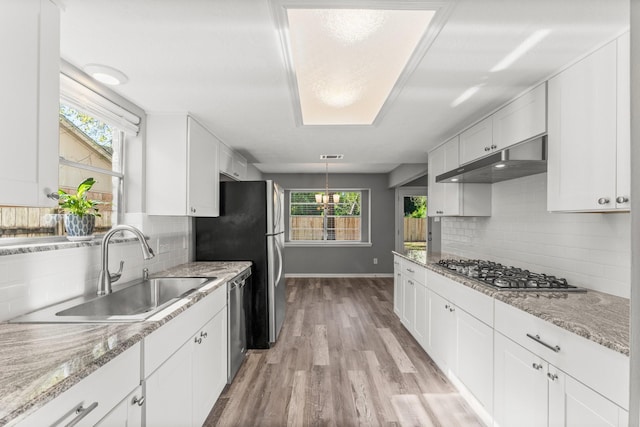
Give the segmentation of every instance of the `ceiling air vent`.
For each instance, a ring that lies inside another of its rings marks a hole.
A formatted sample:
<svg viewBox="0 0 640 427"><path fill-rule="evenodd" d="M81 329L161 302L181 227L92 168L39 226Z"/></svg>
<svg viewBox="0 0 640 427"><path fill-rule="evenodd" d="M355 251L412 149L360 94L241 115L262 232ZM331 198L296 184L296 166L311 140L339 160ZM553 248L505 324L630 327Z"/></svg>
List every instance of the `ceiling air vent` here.
<svg viewBox="0 0 640 427"><path fill-rule="evenodd" d="M324 154L320 155L320 157L321 160L340 160L344 158L344 155L342 154Z"/></svg>

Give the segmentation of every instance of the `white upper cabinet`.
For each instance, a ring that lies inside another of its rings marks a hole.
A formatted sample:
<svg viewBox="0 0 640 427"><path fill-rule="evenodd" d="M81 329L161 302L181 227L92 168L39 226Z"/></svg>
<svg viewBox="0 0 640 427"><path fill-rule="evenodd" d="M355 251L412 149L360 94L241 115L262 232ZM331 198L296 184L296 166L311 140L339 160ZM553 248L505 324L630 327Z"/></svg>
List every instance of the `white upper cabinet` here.
<svg viewBox="0 0 640 427"><path fill-rule="evenodd" d="M493 145L495 145L495 150L501 150L510 146L533 138L544 134L547 130L546 83L543 83L502 108L493 115Z"/></svg>
<svg viewBox="0 0 640 427"><path fill-rule="evenodd" d="M149 115L147 127L147 213L151 215L182 215L206 217L214 217L219 215L219 175L218 152L219 142L214 135L192 118L185 115Z"/></svg>
<svg viewBox="0 0 640 427"><path fill-rule="evenodd" d="M491 186L487 184L470 184L436 183L435 179L439 175L459 167L459 137L457 136L429 153L428 158L428 216L491 216Z"/></svg>
<svg viewBox="0 0 640 427"><path fill-rule="evenodd" d="M465 164L478 158L483 157L491 152L495 147L493 144L493 118L490 116L460 134L460 164Z"/></svg>
<svg viewBox="0 0 640 427"><path fill-rule="evenodd" d="M59 9L50 0L9 0L3 4L3 12L0 16L0 47L5 63L0 69L0 84L2 88L2 100L0 104L0 116L5 124L0 148L4 154L0 159L0 204L27 206L53 206L57 203L45 196L49 193L58 191L58 134L60 51Z"/></svg>
<svg viewBox="0 0 640 427"><path fill-rule="evenodd" d="M220 173L228 176L235 180L241 181L247 179L247 160L241 155L224 144L220 142L220 157L219 161L220 169Z"/></svg>
<svg viewBox="0 0 640 427"><path fill-rule="evenodd" d="M630 114L629 87L629 33L608 44L558 75L549 81L548 131L548 211L609 211L629 209L630 162L629 141Z"/></svg>
<svg viewBox="0 0 640 427"><path fill-rule="evenodd" d="M460 164L462 165L504 149L515 144L543 135L547 131L546 84L544 83L511 102L496 112L460 134Z"/></svg>

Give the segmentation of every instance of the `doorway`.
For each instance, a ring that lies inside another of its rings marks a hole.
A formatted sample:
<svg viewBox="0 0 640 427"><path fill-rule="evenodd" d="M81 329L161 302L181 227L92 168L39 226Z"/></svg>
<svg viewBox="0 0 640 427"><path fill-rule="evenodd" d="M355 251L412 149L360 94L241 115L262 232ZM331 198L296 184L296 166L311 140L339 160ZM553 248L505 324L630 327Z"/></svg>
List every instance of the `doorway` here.
<svg viewBox="0 0 640 427"><path fill-rule="evenodd" d="M425 251L427 247L428 224L427 217L427 187L401 187L397 189L396 210L396 251L400 253L407 253L413 251Z"/></svg>

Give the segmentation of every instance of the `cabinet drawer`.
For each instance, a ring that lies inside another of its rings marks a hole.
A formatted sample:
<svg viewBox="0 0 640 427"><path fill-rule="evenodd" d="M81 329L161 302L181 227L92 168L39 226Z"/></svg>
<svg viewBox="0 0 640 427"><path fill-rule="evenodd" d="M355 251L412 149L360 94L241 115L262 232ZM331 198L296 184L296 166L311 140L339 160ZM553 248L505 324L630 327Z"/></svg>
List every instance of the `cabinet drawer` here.
<svg viewBox="0 0 640 427"><path fill-rule="evenodd" d="M623 408L628 410L629 368L629 361L628 357L566 330L500 301L495 301L495 329L506 336L544 359L555 366L606 397ZM554 350L527 336L539 337L539 340L556 349Z"/></svg>
<svg viewBox="0 0 640 427"><path fill-rule="evenodd" d="M424 284L426 283L426 268L418 265L410 261L402 259L402 274L405 278Z"/></svg>
<svg viewBox="0 0 640 427"><path fill-rule="evenodd" d="M88 376L37 411L19 424L19 427L53 425L66 425L79 416L75 412L78 407L82 406L88 412L77 425L82 426L94 425L112 410L123 399L141 383L140 372L141 348L140 343L136 344ZM94 405L94 409L89 409Z"/></svg>
<svg viewBox="0 0 640 427"><path fill-rule="evenodd" d="M144 344L145 348L144 354L143 377L146 378L174 353L211 318L226 306L226 286L221 286L202 300L198 302L145 338Z"/></svg>
<svg viewBox="0 0 640 427"><path fill-rule="evenodd" d="M437 293L468 313L490 326L493 326L493 299L490 297L464 285L441 275L431 270L427 270L427 286L433 291Z"/></svg>

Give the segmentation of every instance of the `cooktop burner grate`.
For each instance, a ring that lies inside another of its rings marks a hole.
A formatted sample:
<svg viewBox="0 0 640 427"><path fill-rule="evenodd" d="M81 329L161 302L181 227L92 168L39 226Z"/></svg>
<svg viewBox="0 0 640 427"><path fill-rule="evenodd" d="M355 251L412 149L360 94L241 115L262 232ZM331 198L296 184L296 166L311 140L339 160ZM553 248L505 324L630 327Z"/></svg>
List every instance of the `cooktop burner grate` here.
<svg viewBox="0 0 640 427"><path fill-rule="evenodd" d="M459 275L472 278L500 290L519 291L553 291L576 292L586 292L586 289L581 288L568 284L566 279L544 274L531 272L527 270L484 260L464 260L446 259L438 262L438 264Z"/></svg>

